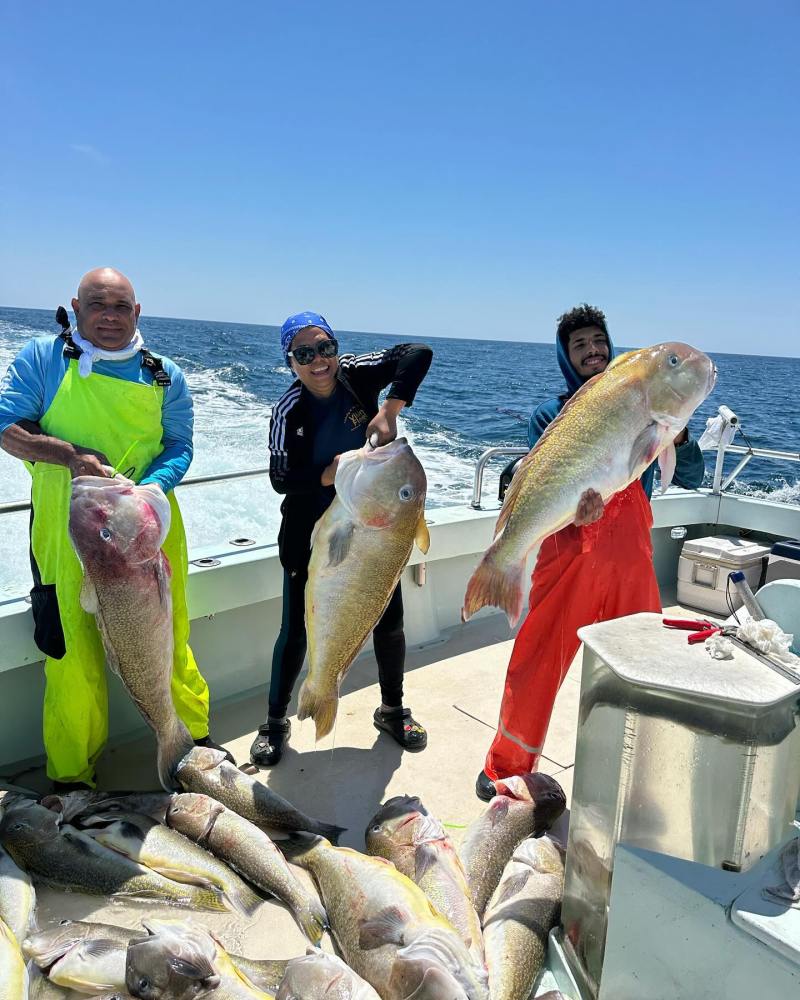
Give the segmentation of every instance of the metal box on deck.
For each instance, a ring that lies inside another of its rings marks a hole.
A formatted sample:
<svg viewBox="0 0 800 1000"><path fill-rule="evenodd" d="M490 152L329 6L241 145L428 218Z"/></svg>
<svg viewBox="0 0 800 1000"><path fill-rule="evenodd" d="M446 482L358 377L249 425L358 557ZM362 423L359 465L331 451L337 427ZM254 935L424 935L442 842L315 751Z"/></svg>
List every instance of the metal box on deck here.
<svg viewBox="0 0 800 1000"><path fill-rule="evenodd" d="M797 725L800 684L737 646L731 660L713 660L702 645L688 645L686 632L664 629L659 615L647 613L588 626L578 631L585 644L562 919L566 952L588 995L597 995L606 936L615 845L622 843L732 871L748 869L783 838L794 817L800 787L800 729Z"/></svg>

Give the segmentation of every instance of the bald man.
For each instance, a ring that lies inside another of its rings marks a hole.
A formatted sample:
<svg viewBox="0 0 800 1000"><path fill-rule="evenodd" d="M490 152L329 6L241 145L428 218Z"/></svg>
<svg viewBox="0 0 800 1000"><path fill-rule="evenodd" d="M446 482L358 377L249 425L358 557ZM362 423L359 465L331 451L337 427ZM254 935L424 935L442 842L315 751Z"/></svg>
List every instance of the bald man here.
<svg viewBox="0 0 800 1000"><path fill-rule="evenodd" d="M99 268L85 275L72 302L77 329L29 341L13 361L0 387L0 448L27 463L32 477L31 562L34 585L31 595L37 647L45 654L46 687L43 714L43 732L48 772L58 789L95 786L95 764L107 740L108 714L104 651L94 618L83 611L78 600L83 573L68 536L68 516L72 477L87 475L112 476L117 470L135 482L157 484L169 498L172 513L171 526L163 548L171 564L174 630L173 701L196 743L212 747L208 725L209 693L188 645L189 623L186 605L187 553L181 516L172 491L185 475L192 458L193 407L182 370L169 358L153 356L146 348L137 326L140 309L130 280L112 268Z"/></svg>

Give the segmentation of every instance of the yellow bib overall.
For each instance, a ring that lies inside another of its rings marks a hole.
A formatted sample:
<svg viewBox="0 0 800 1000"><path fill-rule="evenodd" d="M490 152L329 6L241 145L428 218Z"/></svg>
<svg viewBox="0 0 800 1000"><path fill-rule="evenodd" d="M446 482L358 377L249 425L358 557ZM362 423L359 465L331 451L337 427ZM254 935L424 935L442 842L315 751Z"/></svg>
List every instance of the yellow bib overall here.
<svg viewBox="0 0 800 1000"><path fill-rule="evenodd" d="M55 584L66 655L59 659L48 656L45 661L46 687L43 714L43 735L47 758L47 773L52 780L93 783L95 763L108 737L108 709L104 651L94 617L84 612L78 601L83 571L67 534L72 477L67 467L38 462L29 467L32 475L32 500L31 549L44 585ZM162 449L162 388L92 373L86 379L79 376L77 360L71 360L64 378L40 424L45 434L105 453L113 466L124 458L122 472L137 483ZM188 645L189 625L186 601L188 566L185 534L177 500L170 492L171 526L162 549L171 563L174 637L172 693L176 709L194 739L208 735L209 693Z"/></svg>

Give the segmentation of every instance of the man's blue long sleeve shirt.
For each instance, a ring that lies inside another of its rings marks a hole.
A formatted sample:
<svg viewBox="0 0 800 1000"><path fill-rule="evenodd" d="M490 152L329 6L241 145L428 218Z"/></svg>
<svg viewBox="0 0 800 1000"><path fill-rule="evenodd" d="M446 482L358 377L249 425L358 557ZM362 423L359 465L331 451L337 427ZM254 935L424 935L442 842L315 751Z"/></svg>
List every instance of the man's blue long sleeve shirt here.
<svg viewBox="0 0 800 1000"><path fill-rule="evenodd" d="M63 354L64 343L58 336L34 337L24 345L9 367L0 385L0 435L11 425L21 420L40 421L52 403L69 365L69 359ZM193 405L187 383L181 369L171 359L160 356L164 370L171 380L171 385L165 387L162 405L162 451L146 471L140 483L156 483L166 492L174 488L186 474L193 456ZM149 386L153 383L153 373L141 367L141 355L137 354L124 361L96 361L92 370L99 374Z"/></svg>

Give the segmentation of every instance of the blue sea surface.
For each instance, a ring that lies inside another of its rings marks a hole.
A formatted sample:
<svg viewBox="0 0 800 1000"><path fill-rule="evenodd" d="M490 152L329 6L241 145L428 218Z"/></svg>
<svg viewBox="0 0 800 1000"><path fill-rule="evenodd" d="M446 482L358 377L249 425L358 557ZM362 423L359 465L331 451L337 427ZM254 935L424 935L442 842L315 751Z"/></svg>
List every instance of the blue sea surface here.
<svg viewBox="0 0 800 1000"><path fill-rule="evenodd" d="M429 508L469 502L475 460L487 446L525 446L527 417L534 405L565 390L553 344L505 341L433 338L434 362L412 408L404 412L404 427L426 469L429 480ZM190 476L266 465L269 409L292 380L280 351L277 327L161 318L143 316L139 325L148 348L176 359L185 371L194 396L196 416L195 457ZM738 414L747 439L755 446L797 452L800 448L800 359L722 354L713 354L719 373L715 390L694 415L689 428L697 437L723 402ZM273 542L278 522L278 500L265 478L209 487L188 487L180 493L192 549L206 548L237 534ZM800 503L800 465L753 459L737 479L734 490L783 502ZM58 332L53 311L0 308L0 374L28 337ZM0 452L0 500L21 499L28 494L27 478L21 463ZM382 333L337 332L342 351L369 352L388 343L422 339ZM14 593L27 588L27 569L15 536L10 555L0 546L0 565L13 580ZM487 478L487 491L495 491L500 461ZM715 453L706 453L710 484ZM732 469L737 457L726 460L726 470ZM0 569L0 597L6 592Z"/></svg>

